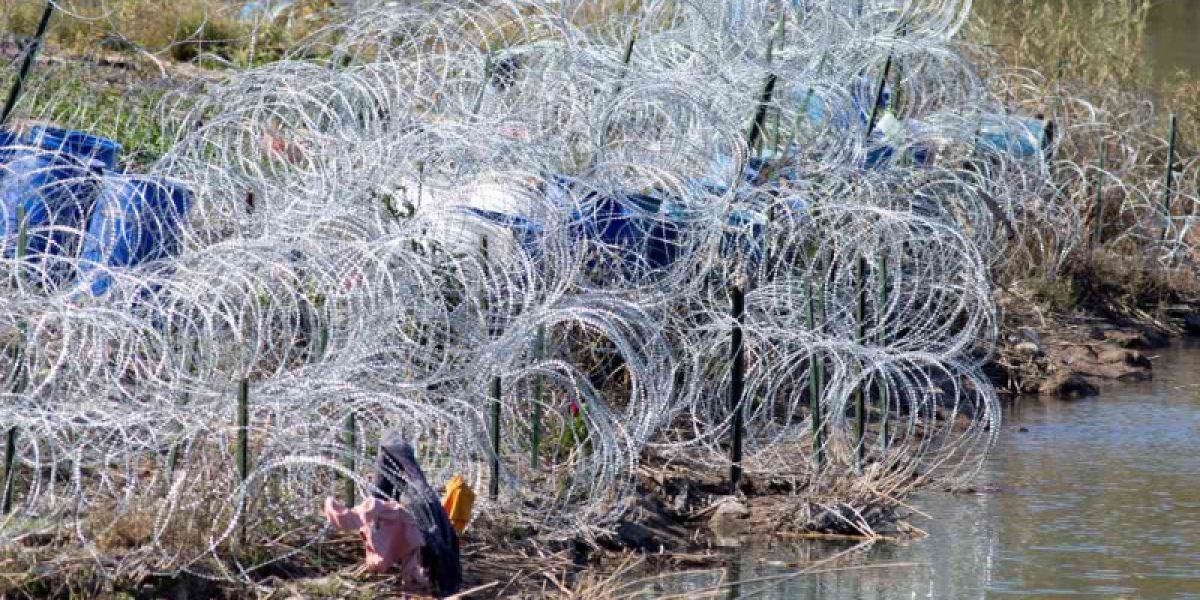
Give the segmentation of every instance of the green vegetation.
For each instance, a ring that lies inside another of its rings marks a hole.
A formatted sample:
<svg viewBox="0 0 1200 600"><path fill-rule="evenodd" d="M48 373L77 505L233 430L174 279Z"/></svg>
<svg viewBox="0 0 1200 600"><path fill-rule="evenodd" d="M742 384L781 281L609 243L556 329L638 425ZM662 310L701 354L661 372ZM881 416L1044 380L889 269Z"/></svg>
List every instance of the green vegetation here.
<svg viewBox="0 0 1200 600"><path fill-rule="evenodd" d="M240 21L239 13L244 3L219 0L108 0L101 2L86 0L61 0L49 37L51 46L62 52L77 54L112 52L134 55L147 54L159 60L190 62L206 55L214 59L213 64L244 66L277 60L297 41L325 24L327 15L335 6L334 0L301 0L269 22ZM31 35L42 9L41 3L27 0L0 0L0 26L18 35Z"/></svg>

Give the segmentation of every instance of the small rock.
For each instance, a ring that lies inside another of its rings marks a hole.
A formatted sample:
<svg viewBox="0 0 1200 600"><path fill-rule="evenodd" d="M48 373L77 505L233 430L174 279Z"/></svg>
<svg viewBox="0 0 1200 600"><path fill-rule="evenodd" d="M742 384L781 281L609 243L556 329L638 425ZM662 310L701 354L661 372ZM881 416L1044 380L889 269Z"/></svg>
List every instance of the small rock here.
<svg viewBox="0 0 1200 600"><path fill-rule="evenodd" d="M1167 335L1152 328L1146 328L1141 332L1140 339L1140 344L1139 348L1144 349L1159 349L1168 347L1170 344L1170 339Z"/></svg>
<svg viewBox="0 0 1200 600"><path fill-rule="evenodd" d="M1097 395L1099 392L1098 388L1079 373L1064 369L1053 374L1040 385L1039 391L1042 395L1055 396L1066 398L1079 398Z"/></svg>
<svg viewBox="0 0 1200 600"><path fill-rule="evenodd" d="M1122 364L1132 367L1148 369L1152 369L1152 364L1148 358L1140 352L1121 349L1110 349L1099 352L1096 359L1103 364Z"/></svg>
<svg viewBox="0 0 1200 600"><path fill-rule="evenodd" d="M724 518L745 519L750 517L751 513L749 508L744 504L736 500L730 499L721 501L713 516L714 519L719 517Z"/></svg>
<svg viewBox="0 0 1200 600"><path fill-rule="evenodd" d="M736 500L728 499L720 502L709 522L709 528L715 532L726 535L742 533L749 530L751 511L747 506Z"/></svg>
<svg viewBox="0 0 1200 600"><path fill-rule="evenodd" d="M1040 335L1037 331L1030 327L1021 327L1020 332L1022 337L1025 341L1034 345L1039 348L1042 346Z"/></svg>
<svg viewBox="0 0 1200 600"><path fill-rule="evenodd" d="M1109 329L1104 332L1104 339L1117 344L1122 347L1129 348L1139 346L1141 343L1140 336L1135 333L1113 329Z"/></svg>
<svg viewBox="0 0 1200 600"><path fill-rule="evenodd" d="M1070 398L1080 398L1098 395L1099 391L1097 387L1080 374L1072 374L1060 387L1058 391L1059 396Z"/></svg>
<svg viewBox="0 0 1200 600"><path fill-rule="evenodd" d="M1200 313L1192 313L1185 316L1183 320L1184 326L1184 330L1190 335L1200 335Z"/></svg>
<svg viewBox="0 0 1200 600"><path fill-rule="evenodd" d="M623 521L616 527L616 535L622 547L632 549L644 551L650 551L657 550L660 545L652 531L648 528L638 523Z"/></svg>

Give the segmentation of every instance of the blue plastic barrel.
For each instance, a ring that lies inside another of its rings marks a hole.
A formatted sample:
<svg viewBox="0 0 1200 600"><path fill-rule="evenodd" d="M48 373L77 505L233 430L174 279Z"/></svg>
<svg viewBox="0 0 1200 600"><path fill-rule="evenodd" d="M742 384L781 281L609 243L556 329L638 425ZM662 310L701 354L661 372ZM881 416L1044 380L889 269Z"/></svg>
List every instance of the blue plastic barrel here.
<svg viewBox="0 0 1200 600"><path fill-rule="evenodd" d="M19 134L8 131L0 131L0 166L6 164L10 159L17 148L21 141ZM0 179L4 176L0 171Z"/></svg>
<svg viewBox="0 0 1200 600"><path fill-rule="evenodd" d="M95 197L99 171L116 163L121 147L114 142L81 133L39 126L31 132L26 146L9 146L4 176L0 181L0 234L5 256L15 256L15 241L20 228L17 217L20 208L24 208L28 238L27 255L31 261L39 261L48 256L67 257L73 256L81 229Z"/></svg>
<svg viewBox="0 0 1200 600"><path fill-rule="evenodd" d="M662 216L653 217L660 211L662 200L651 196L636 194L625 195L619 198L592 193L571 216L571 229L576 237L601 243L617 251L626 263L643 265L655 270L670 266L679 256L679 227Z"/></svg>
<svg viewBox="0 0 1200 600"><path fill-rule="evenodd" d="M105 177L91 214L80 262L81 282L92 296L99 296L107 292L112 283L111 270L140 265L177 254L180 246L181 230L192 203L192 193L183 185L168 179L134 175L114 174Z"/></svg>
<svg viewBox="0 0 1200 600"><path fill-rule="evenodd" d="M1012 117L997 115L986 115L982 118L979 128L979 142L985 148L1020 159L1030 158L1040 155L1045 134L1045 121L1023 117Z"/></svg>
<svg viewBox="0 0 1200 600"><path fill-rule="evenodd" d="M96 167L108 170L114 170L121 151L121 146L114 141L80 132L50 127L39 126L32 129L29 137L31 144L43 149L60 151L84 162L96 161Z"/></svg>
<svg viewBox="0 0 1200 600"><path fill-rule="evenodd" d="M17 150L21 140L20 136L13 132L0 130L0 181L4 180L8 173L7 165L10 161ZM3 219L0 219L0 227L4 227ZM0 207L0 213L2 213L4 208ZM1 250L4 244L0 244ZM4 216L0 214L0 217Z"/></svg>

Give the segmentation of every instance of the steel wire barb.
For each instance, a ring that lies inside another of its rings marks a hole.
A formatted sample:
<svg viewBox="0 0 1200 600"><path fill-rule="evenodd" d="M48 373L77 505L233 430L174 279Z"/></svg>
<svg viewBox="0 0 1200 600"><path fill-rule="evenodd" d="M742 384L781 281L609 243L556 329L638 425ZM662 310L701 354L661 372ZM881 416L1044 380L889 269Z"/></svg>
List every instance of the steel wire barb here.
<svg viewBox="0 0 1200 600"><path fill-rule="evenodd" d="M17 428L14 511L0 522L0 546L19 542L58 520L86 547L116 530L141 531L138 551L159 568L231 580L322 540L319 505L347 480L369 492L371 458L383 431L398 430L413 442L431 482L461 474L478 491L490 485L492 380L500 377L499 496L479 499L479 511L529 524L548 537L588 533L616 521L629 507L642 460L675 460L721 472L728 468L730 288L746 284L743 469L749 478L804 481L808 490L855 488L900 496L914 485L959 482L978 471L1001 426L997 393L982 371L999 335L994 279L1023 261L1054 272L1087 237L1085 205L1068 183L1091 178L1096 168L1064 158L1085 134L1102 130L1110 147L1104 187L1123 198L1109 241L1129 236L1160 249L1162 260L1194 260L1196 161L1184 158L1164 238L1160 188L1138 184L1162 141L1146 134L1150 114L1120 114L1066 97L1050 115L1059 134L1044 147L1017 113L1033 95L1036 75L1016 72L985 80L955 37L970 9L969 0L647 2L633 12L629 3L520 1L391 3L363 0L343 3L340 22L315 33L286 59L171 93L148 119L173 144L146 172L188 187L193 197L185 215L170 215L135 200L126 219L168 236L177 250L134 266L86 257L81 248L106 239L79 217L115 176L78 168L58 184L64 192L23 235L38 242L19 255L15 232L0 239L0 423ZM6 194L31 177L29 160L71 161L55 151L26 147L0 176ZM238 477L236 397L246 379L248 475ZM54 93L33 83L25 106L53 106ZM73 113L70 125L83 129L106 115ZM751 148L746 127L761 112L761 134ZM348 447L341 432L351 412L358 431ZM903 76L880 81L889 58Z"/></svg>

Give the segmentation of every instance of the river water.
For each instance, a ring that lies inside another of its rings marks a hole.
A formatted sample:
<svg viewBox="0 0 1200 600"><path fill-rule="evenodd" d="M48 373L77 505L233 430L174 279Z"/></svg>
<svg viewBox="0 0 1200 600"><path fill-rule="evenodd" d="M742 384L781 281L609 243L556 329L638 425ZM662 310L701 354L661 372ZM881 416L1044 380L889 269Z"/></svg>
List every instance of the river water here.
<svg viewBox="0 0 1200 600"><path fill-rule="evenodd" d="M1072 402L1026 397L1007 406L1000 440L970 494L926 493L911 501L931 518L913 517L912 523L929 532L928 538L904 544L882 543L865 546L849 543L772 541L735 551L735 562L724 575L712 572L676 575L643 589L650 595L709 590L724 580L743 582L720 592L724 597L811 600L936 599L940 600L1023 599L1200 599L1200 343L1192 342L1154 353L1155 373L1153 381L1107 386L1100 397ZM1159 0L1150 13L1145 50L1155 81L1181 71L1200 79L1200 0ZM797 575L799 571L836 556L819 574ZM975 0L981 5L1003 10L1012 0ZM1081 6L1092 0L1070 0Z"/></svg>
<svg viewBox="0 0 1200 600"><path fill-rule="evenodd" d="M1055 598L1200 599L1200 344L1193 343L1155 352L1155 378L1148 382L1112 385L1100 397L1073 402L1026 397L1006 407L1004 429L972 494L929 493L912 499L914 504L933 518L914 517L913 523L931 534L925 539L903 544L879 543L864 548L848 543L777 543L740 550L728 577L745 583L728 589L728 596L812 600ZM715 585L718 574L676 577L655 591L681 593ZM839 553L848 554L827 566L846 570L786 578L799 570ZM785 577L782 581L753 582L764 577Z"/></svg>

